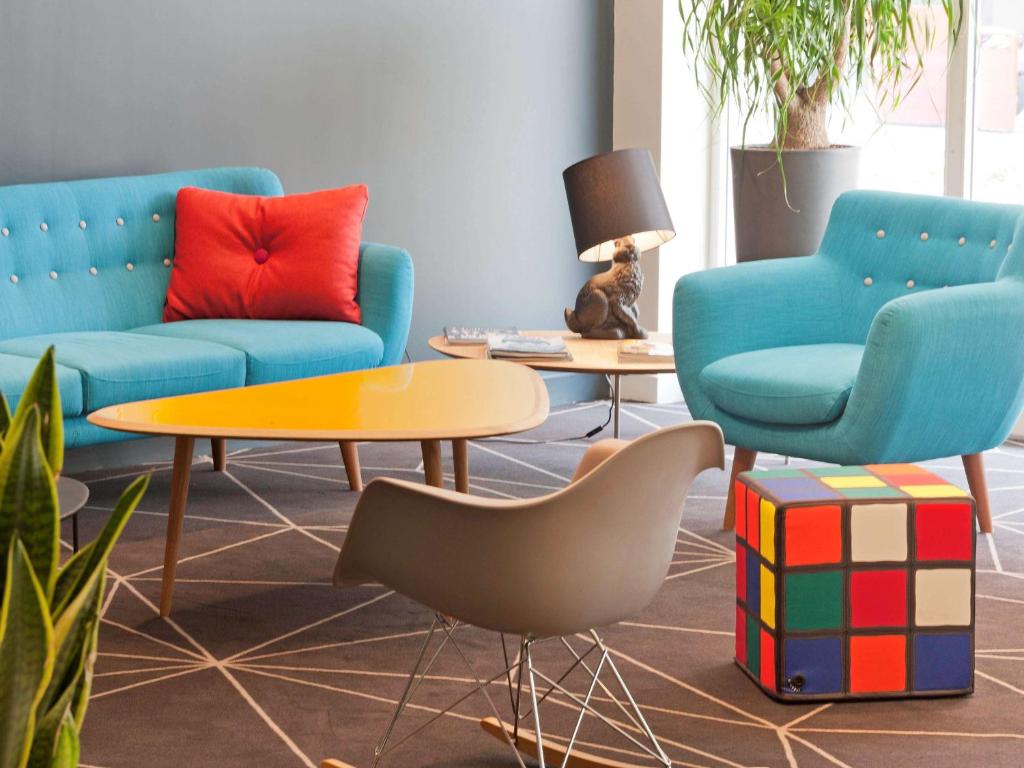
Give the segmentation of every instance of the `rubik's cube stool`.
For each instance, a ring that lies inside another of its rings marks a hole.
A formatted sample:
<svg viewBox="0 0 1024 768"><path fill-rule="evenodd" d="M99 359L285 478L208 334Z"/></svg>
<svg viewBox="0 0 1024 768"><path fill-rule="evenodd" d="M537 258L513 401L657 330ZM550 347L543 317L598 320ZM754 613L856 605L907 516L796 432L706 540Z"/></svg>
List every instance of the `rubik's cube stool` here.
<svg viewBox="0 0 1024 768"><path fill-rule="evenodd" d="M754 471L741 474L736 483L736 661L765 692L780 700L887 698L967 694L973 691L974 653L975 507L969 494L924 469L910 464Z"/></svg>

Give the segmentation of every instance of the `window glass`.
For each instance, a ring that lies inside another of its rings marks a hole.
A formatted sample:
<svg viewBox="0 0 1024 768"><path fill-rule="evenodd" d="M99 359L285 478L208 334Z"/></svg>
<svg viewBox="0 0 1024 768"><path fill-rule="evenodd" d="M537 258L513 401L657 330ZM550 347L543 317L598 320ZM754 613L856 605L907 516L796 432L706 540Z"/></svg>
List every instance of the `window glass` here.
<svg viewBox="0 0 1024 768"><path fill-rule="evenodd" d="M1024 204L1024 3L1020 0L979 0L975 67L973 175L972 196L980 200Z"/></svg>

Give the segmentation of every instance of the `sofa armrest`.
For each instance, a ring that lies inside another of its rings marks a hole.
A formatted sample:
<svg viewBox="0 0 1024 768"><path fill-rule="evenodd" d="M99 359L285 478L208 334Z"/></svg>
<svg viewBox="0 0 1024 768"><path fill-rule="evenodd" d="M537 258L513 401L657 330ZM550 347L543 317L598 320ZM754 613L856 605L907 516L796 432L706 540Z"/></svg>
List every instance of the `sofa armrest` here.
<svg viewBox="0 0 1024 768"><path fill-rule="evenodd" d="M877 461L915 461L983 451L1001 443L1009 433L1024 404L1024 283L1014 279L931 290L889 301L877 314L870 329L861 366L838 432L857 455L872 456Z"/></svg>
<svg viewBox="0 0 1024 768"><path fill-rule="evenodd" d="M701 391L698 379L701 371L710 363L733 354L765 348L840 341L839 277L836 264L819 255L752 262L685 275L676 283L673 307L673 339L678 377L687 402L695 418L701 418L713 408Z"/></svg>
<svg viewBox="0 0 1024 768"><path fill-rule="evenodd" d="M362 325L376 332L383 339L384 351L381 365L393 365L401 362L409 334L413 301L414 277L412 260L407 251L393 246L365 242L360 245L358 302L361 310Z"/></svg>

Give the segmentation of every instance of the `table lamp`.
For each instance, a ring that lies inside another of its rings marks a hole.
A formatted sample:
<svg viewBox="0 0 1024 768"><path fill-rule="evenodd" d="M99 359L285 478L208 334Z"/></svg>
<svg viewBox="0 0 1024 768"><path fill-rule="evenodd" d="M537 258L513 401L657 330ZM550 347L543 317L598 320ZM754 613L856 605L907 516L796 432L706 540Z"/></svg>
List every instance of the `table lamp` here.
<svg viewBox="0 0 1024 768"><path fill-rule="evenodd" d="M594 156L571 166L562 172L579 260L588 262L613 261L610 269L591 278L579 291L574 309L565 308L565 320L568 328L584 337L601 339L646 338L648 334L639 323L639 313L636 303L642 290L643 276L639 262L639 255L672 239L675 233L650 152L644 149L623 149Z"/></svg>

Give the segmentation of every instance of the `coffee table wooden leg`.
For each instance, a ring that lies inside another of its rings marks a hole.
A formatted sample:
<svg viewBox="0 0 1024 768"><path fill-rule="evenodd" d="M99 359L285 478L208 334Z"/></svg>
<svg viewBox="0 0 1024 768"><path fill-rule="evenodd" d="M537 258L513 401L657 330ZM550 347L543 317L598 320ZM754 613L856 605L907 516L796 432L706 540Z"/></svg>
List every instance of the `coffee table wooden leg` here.
<svg viewBox="0 0 1024 768"><path fill-rule="evenodd" d="M194 437L177 437L176 442L172 475L171 494L165 548L160 607L160 616L167 617L170 611L176 570L179 543L187 500L194 446Z"/></svg>
<svg viewBox="0 0 1024 768"><path fill-rule="evenodd" d="M432 486L439 487L443 487L443 475L442 470L440 440L422 440L421 445L425 478L426 483Z"/></svg>
<svg viewBox="0 0 1024 768"><path fill-rule="evenodd" d="M349 441L341 441L339 444L350 488L353 491L359 492L363 490L357 443Z"/></svg>
<svg viewBox="0 0 1024 768"><path fill-rule="evenodd" d="M220 472L225 470L227 465L227 449L226 438L212 438L211 442L214 470Z"/></svg>
<svg viewBox="0 0 1024 768"><path fill-rule="evenodd" d="M467 439L457 439L452 441L455 482L455 487L458 492L469 493L468 445Z"/></svg>

